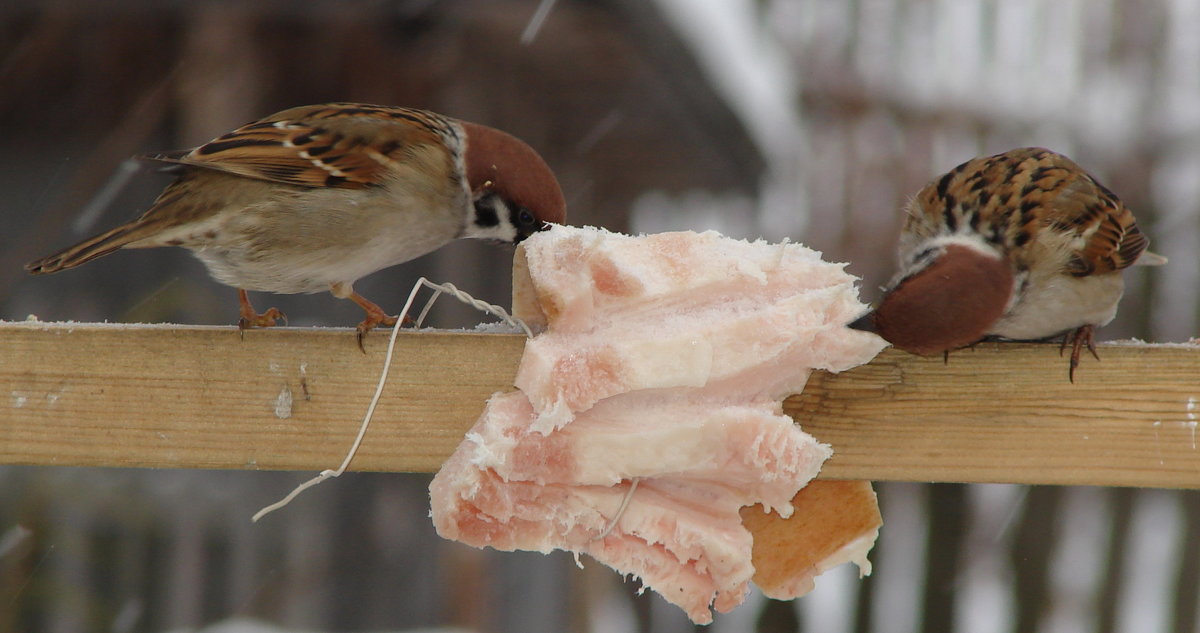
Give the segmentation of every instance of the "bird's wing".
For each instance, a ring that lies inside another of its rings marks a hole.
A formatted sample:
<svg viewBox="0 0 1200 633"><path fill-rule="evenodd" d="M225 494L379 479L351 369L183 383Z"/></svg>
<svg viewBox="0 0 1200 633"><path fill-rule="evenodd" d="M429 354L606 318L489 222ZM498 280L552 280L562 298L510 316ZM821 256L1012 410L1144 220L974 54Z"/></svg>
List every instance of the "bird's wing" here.
<svg viewBox="0 0 1200 633"><path fill-rule="evenodd" d="M1068 273L1077 276L1107 273L1123 269L1133 264L1147 247L1149 241L1137 226L1133 214L1116 195L1077 166L1064 157L1055 155L1042 180L1035 179L1047 196L1042 223L1060 230L1072 231L1078 236L1076 248L1066 264Z"/></svg>
<svg viewBox="0 0 1200 633"><path fill-rule="evenodd" d="M921 249L925 239L969 230L1019 260L1023 249L1048 230L1068 249L1062 253L1066 273L1077 276L1107 273L1130 266L1142 256L1147 264L1163 263L1164 259L1152 254L1143 255L1149 241L1138 228L1132 213L1116 196L1070 159L1044 148L1028 147L967 161L927 185L909 206L909 214L901 239L901 255Z"/></svg>
<svg viewBox="0 0 1200 633"><path fill-rule="evenodd" d="M426 154L432 147L445 151L446 139L458 135L446 119L425 111L406 108L338 103L289 109L239 128L192 150L147 156L150 160L209 169L254 179L312 188L327 187L355 189L380 184L388 169L415 153Z"/></svg>

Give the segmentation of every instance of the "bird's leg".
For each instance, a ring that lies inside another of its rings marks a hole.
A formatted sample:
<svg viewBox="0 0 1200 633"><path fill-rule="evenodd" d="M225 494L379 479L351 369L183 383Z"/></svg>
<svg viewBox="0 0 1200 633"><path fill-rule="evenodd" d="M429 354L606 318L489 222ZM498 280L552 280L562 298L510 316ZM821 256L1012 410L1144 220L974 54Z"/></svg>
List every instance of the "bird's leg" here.
<svg viewBox="0 0 1200 633"><path fill-rule="evenodd" d="M240 315L238 326L240 330L255 327L267 327L274 326L277 320L282 319L286 324L287 320L285 315L277 309L273 307L260 314L254 309L249 300L247 292L243 289L238 289L240 308Z"/></svg>
<svg viewBox="0 0 1200 633"><path fill-rule="evenodd" d="M377 305L357 293L353 293L348 297L366 311L366 318L356 326L358 346L365 353L363 339L367 332L379 325L395 327L399 318L387 314Z"/></svg>
<svg viewBox="0 0 1200 633"><path fill-rule="evenodd" d="M394 327L398 322L398 318L387 314L376 304L367 299L353 290L350 284L336 283L331 285L331 292L335 297L350 299L363 309L366 314L366 318L356 326L358 346L365 353L363 341L365 334L379 325Z"/></svg>
<svg viewBox="0 0 1200 633"><path fill-rule="evenodd" d="M982 339L980 340L965 346L958 348L958 350L953 350L949 349L943 350L943 357L944 365L948 365L948 361L949 355L951 351L956 351L964 349L969 350L973 352L976 350L978 344L982 342L987 339Z"/></svg>
<svg viewBox="0 0 1200 633"><path fill-rule="evenodd" d="M1069 339L1072 344L1072 353L1070 358L1069 371L1069 378L1070 382L1074 383L1074 372L1079 363L1080 358L1083 346L1085 346L1097 360L1100 360L1094 344L1094 325L1084 325L1072 331L1064 333L1063 340L1060 346L1060 357L1066 347Z"/></svg>

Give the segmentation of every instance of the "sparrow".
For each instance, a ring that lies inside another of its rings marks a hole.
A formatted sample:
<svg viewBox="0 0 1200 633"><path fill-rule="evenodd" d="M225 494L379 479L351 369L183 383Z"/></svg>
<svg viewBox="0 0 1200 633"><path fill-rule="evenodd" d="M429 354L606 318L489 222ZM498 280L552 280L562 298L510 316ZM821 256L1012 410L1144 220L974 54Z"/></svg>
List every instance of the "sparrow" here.
<svg viewBox="0 0 1200 633"><path fill-rule="evenodd" d="M203 262L213 278L238 290L241 328L273 326L284 315L273 307L259 314L248 301L247 290L287 294L329 291L336 297L350 299L364 309L366 317L357 327L360 348L365 334L378 325L395 326L397 319L353 290L356 279L429 253L457 238L479 238L514 243L565 218L565 200L555 176L537 152L523 142L499 130L419 109L351 103L333 103L290 108L241 127L193 149L141 157L178 175L141 217L25 265L28 273L43 274L69 269L122 248L185 247Z"/></svg>
<svg viewBox="0 0 1200 633"><path fill-rule="evenodd" d="M909 204L898 247L899 268L874 313L871 329L900 349L922 355L942 354L987 339L1042 340L1062 335L1063 347L1072 344L1069 373L1072 383L1083 346L1095 356L1094 329L1113 320L1123 291L1122 270L1134 264L1161 265L1167 260L1146 250L1149 241L1136 225L1133 214L1116 195L1066 156L1033 146L969 160L926 185Z"/></svg>

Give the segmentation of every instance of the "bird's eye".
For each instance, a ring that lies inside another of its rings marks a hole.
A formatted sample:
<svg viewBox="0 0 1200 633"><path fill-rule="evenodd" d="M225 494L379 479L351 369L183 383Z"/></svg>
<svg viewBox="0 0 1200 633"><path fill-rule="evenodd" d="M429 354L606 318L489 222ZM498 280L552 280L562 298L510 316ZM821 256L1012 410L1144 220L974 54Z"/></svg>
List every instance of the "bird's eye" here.
<svg viewBox="0 0 1200 633"><path fill-rule="evenodd" d="M518 221L521 226L531 226L535 225L537 221L533 214L527 209L521 208L518 213Z"/></svg>

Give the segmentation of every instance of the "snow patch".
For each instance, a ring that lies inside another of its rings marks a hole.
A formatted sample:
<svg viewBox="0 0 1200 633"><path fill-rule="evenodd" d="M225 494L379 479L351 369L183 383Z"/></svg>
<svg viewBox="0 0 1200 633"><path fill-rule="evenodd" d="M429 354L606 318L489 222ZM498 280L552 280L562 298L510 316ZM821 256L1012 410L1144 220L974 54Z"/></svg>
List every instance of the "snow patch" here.
<svg viewBox="0 0 1200 633"><path fill-rule="evenodd" d="M286 385L284 385L275 400L274 405L274 412L277 417L281 419L285 419L290 418L292 414L293 396L291 389Z"/></svg>

